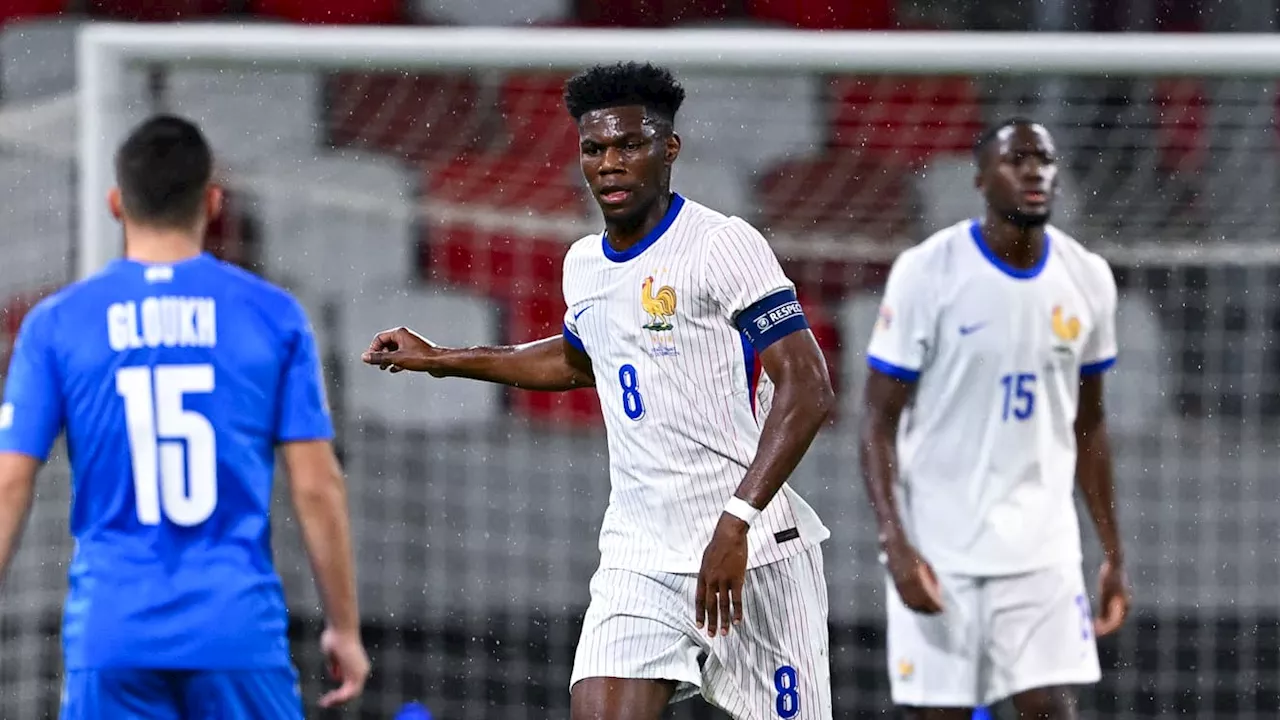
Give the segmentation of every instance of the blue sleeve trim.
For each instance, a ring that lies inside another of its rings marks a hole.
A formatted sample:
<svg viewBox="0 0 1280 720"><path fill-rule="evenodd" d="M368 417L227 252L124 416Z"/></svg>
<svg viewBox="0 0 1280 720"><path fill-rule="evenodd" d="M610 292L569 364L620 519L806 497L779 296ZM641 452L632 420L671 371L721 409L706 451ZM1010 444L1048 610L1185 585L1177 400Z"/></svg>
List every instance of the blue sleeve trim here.
<svg viewBox="0 0 1280 720"><path fill-rule="evenodd" d="M319 429L311 431L304 431L293 433L281 434L276 440L277 443L282 444L327 441L332 441L336 437L335 432L331 429Z"/></svg>
<svg viewBox="0 0 1280 720"><path fill-rule="evenodd" d="M1081 366L1080 373L1082 377L1103 373L1114 365L1116 361L1116 356L1110 358L1086 364Z"/></svg>
<svg viewBox="0 0 1280 720"><path fill-rule="evenodd" d="M569 344L581 352L586 353L585 347L581 339L565 324L563 327L563 337Z"/></svg>
<svg viewBox="0 0 1280 720"><path fill-rule="evenodd" d="M918 380L920 376L920 371L907 368L893 364L873 356L868 356L867 363L870 368L886 375L909 382L914 382Z"/></svg>
<svg viewBox="0 0 1280 720"><path fill-rule="evenodd" d="M64 422L63 392L57 362L50 350L50 334L54 328L48 314L48 305L42 305L33 310L23 321L11 356L3 403L0 407L0 452L11 452L29 456L43 462L47 460L54 444L62 431Z"/></svg>
<svg viewBox="0 0 1280 720"><path fill-rule="evenodd" d="M738 329L747 337L757 354L762 353L766 348L794 332L809 328L808 321L794 291L790 289L785 289L773 293L750 305L736 316L735 323Z"/></svg>

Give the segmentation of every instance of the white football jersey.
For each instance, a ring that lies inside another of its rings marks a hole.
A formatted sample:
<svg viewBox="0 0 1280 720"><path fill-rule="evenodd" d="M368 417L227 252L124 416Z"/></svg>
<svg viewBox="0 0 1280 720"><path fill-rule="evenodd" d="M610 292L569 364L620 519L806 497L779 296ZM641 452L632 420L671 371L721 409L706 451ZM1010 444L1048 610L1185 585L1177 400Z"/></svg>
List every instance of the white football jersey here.
<svg viewBox="0 0 1280 720"><path fill-rule="evenodd" d="M867 360L875 370L916 382L914 397L903 416L897 441L900 506L908 535L926 560L941 572L983 576L1017 573L1081 559L1080 536L1074 501L1076 450L1074 430L1081 376L1106 370L1116 359L1115 316L1118 290L1107 262L1055 228L1047 228L1045 255L1033 269L1017 269L1001 261L985 244L978 221L964 221L904 252L893 264Z"/></svg>
<svg viewBox="0 0 1280 720"><path fill-rule="evenodd" d="M785 275L766 240L747 223L674 195L667 215L651 233L625 252L614 251L603 234L588 235L571 246L564 263L565 339L583 349L590 358L606 424L612 489L600 536L601 566L696 574L715 526L753 459L773 393L748 335L736 324L767 300L790 295L790 299L751 319L751 333L799 319L793 284ZM748 530L749 567L761 566L796 554L830 535L813 510L786 484Z"/></svg>

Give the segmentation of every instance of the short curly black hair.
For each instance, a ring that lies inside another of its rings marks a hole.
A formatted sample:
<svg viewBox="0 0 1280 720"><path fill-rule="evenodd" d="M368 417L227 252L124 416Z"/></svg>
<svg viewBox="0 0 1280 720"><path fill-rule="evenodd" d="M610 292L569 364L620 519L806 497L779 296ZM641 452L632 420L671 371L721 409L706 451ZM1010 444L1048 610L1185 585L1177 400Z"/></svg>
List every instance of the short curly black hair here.
<svg viewBox="0 0 1280 720"><path fill-rule="evenodd" d="M1025 116L1014 116L998 122L990 126L978 136L972 147L972 151L975 161L981 163L983 153L987 145L997 137L1005 128L1022 125L1034 125L1039 124L1035 120Z"/></svg>
<svg viewBox="0 0 1280 720"><path fill-rule="evenodd" d="M669 70L649 63L626 62L609 65L596 65L570 78L565 84L564 99L569 113L575 120L580 120L583 115L594 110L631 105L641 105L649 112L672 124L685 98L685 91Z"/></svg>

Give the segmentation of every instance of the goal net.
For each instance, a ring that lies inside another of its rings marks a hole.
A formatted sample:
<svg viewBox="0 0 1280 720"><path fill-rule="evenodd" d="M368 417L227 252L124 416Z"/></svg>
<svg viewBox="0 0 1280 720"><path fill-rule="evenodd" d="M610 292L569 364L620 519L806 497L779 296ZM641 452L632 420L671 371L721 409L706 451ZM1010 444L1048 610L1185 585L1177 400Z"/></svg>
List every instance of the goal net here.
<svg viewBox="0 0 1280 720"><path fill-rule="evenodd" d="M762 228L797 285L836 381L841 407L791 480L833 530L825 551L831 603L832 673L837 717L872 717L888 708L881 571L876 562L874 525L857 472L855 433L865 348L888 263L904 247L980 211L968 147L984 124L1016 114L1042 120L1058 139L1064 183L1054 222L1112 260L1120 288L1120 361L1108 381L1118 503L1137 606L1123 631L1101 643L1105 679L1080 698L1087 717L1273 716L1280 711L1278 505L1273 489L1280 391L1280 220L1277 214L1277 144L1275 50L1253 39L947 35L860 36L779 32L626 32L151 27L95 29L81 39L81 95L0 109L0 203L7 253L0 279L10 336L30 302L119 252L119 233L102 211L111 153L125 129L155 110L198 119L213 142L230 202L211 242L216 252L293 290L307 306L319 334L350 487L365 636L376 667L367 694L345 717L390 718L405 701L420 700L440 718L567 717L569 675L609 490L605 440L593 393L526 393L465 381L386 375L360 365L359 354L377 330L404 323L445 344L516 343L558 332L561 323L560 262L568 243L600 226L576 165L576 133L560 101L566 74L599 60L648 59L671 64L689 94L676 123L685 143L673 180L676 191ZM41 478L33 521L0 596L0 717L53 717L59 693L58 626L68 553L66 464L58 458ZM310 707L325 683L316 641L321 615L296 527L283 500L275 522L277 560L288 590L295 654ZM1082 511L1090 587L1099 557ZM676 717L719 717L695 700L676 709Z"/></svg>

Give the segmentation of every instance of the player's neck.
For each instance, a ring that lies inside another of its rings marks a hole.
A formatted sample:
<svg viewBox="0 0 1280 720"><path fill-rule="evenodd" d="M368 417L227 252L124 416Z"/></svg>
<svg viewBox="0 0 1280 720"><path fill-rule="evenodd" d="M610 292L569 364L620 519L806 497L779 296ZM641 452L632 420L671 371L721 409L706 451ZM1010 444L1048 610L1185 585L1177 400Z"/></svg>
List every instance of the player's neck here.
<svg viewBox="0 0 1280 720"><path fill-rule="evenodd" d="M198 235L187 231L146 228L135 228L126 229L125 250L125 257L134 261L149 264L169 264L191 259L200 255L203 251L202 243Z"/></svg>
<svg viewBox="0 0 1280 720"><path fill-rule="evenodd" d="M1043 225L1031 226L1021 226L1003 219L988 216L983 223L982 228L983 239L991 251L1004 262L1013 267L1023 269L1035 267L1042 257L1044 249L1045 230Z"/></svg>
<svg viewBox="0 0 1280 720"><path fill-rule="evenodd" d="M643 216L638 221L629 223L612 223L606 222L606 230L608 237L609 243L616 251L625 251L643 239L655 228L660 224L670 208L671 196L670 191L664 191Z"/></svg>

